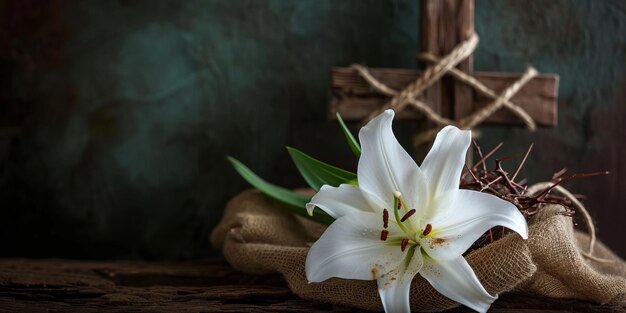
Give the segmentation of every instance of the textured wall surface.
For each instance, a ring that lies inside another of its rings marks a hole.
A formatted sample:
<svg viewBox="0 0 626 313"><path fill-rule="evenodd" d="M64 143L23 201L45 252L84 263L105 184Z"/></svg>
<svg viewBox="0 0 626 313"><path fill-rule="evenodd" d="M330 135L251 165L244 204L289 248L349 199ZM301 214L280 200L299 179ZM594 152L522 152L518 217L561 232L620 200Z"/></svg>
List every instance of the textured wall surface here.
<svg viewBox="0 0 626 313"><path fill-rule="evenodd" d="M416 67L413 56L419 49L419 2L415 1L123 1L53 1L43 4L38 1L0 1L0 231L0 254L14 256L97 258L123 257L152 258L191 258L212 253L207 239L227 200L248 185L228 166L223 156L234 155L267 179L286 186L303 186L283 146L294 146L325 160L353 170L356 163L334 123L326 121L330 67L357 62L371 66ZM523 152L532 141L536 148L524 174L532 181L545 179L565 166L572 172L611 170L613 175L573 183L567 186L588 196L587 203L597 221L600 237L626 257L623 225L626 221L624 185L626 146L622 121L626 115L626 4L622 1L478 1L476 5L476 29L482 39L474 58L476 70L521 71L530 63L541 71L561 74L559 127L532 133L518 128L482 127L484 148L505 141L501 155ZM406 145L414 125L397 125L396 130Z"/></svg>

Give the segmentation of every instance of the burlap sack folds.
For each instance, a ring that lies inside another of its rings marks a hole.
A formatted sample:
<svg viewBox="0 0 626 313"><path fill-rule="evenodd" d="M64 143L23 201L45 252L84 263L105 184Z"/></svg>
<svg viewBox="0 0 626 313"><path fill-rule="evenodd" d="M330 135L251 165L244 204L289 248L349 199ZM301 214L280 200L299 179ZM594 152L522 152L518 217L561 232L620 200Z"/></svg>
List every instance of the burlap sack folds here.
<svg viewBox="0 0 626 313"><path fill-rule="evenodd" d="M543 207L529 222L529 240L524 240L516 234L512 234L468 254L466 258L485 288L492 293L519 291L547 297L587 300L602 304L626 305L626 263L600 242L595 245L594 256L613 261L609 263L601 263L585 259L579 252L579 247L587 247L589 236L574 229L571 218L558 213L564 208L558 206ZM257 274L279 273L283 275L292 291L302 298L350 306L370 310L383 310L375 281L349 280L334 278L321 283L308 283L305 274L305 261L310 245L324 232L324 226L289 213L277 203L255 190L249 190L241 193L228 203L223 218L211 235L211 243L222 250L225 257L234 268L246 273ZM437 311L453 308L459 304L441 295L433 289L427 281L417 275L411 286L411 306L413 311Z"/></svg>

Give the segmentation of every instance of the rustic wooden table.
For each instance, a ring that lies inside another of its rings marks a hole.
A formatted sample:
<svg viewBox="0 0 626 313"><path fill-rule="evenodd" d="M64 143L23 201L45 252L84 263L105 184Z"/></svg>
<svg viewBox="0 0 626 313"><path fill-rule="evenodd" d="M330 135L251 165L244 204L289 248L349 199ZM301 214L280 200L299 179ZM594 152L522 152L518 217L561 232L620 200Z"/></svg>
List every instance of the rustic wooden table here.
<svg viewBox="0 0 626 313"><path fill-rule="evenodd" d="M292 294L281 277L276 275L261 276L247 275L235 271L221 258L211 258L206 260L183 262L94 261L11 259L0 259L0 312L186 312L360 312L364 311L317 302L303 300ZM503 295L492 307L492 312L626 312L625 308L601 306L586 302L567 300L543 299L519 295ZM464 307L454 312L472 312Z"/></svg>

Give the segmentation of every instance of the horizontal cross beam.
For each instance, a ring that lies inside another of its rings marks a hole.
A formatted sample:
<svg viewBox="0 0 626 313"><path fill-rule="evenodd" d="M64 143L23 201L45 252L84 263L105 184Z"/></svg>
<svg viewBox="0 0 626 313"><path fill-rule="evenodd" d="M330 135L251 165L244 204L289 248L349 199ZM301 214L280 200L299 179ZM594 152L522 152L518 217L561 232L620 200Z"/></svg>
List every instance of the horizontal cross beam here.
<svg viewBox="0 0 626 313"><path fill-rule="evenodd" d="M331 89L332 97L328 115L332 120L338 112L345 120L354 121L361 121L374 111L389 101L389 97L382 95L376 91L352 68L343 68L333 68L331 75ZM527 112L539 126L557 126L557 116L558 75L550 74L541 74L529 81L511 100ZM369 72L375 78L391 88L401 90L416 79L422 71L409 69L375 69L371 68ZM521 74L515 73L493 72L474 72L475 78L497 93L505 89L520 78ZM504 107L484 121L485 123L515 125L523 125L522 120ZM472 91L473 100L468 111L473 112L488 104L492 99ZM408 107L397 114L397 119L404 120L420 120L424 117L413 108ZM427 99L422 98L421 100L427 102L434 110L438 110L437 104L429 103ZM425 90L424 95L429 94L429 90Z"/></svg>

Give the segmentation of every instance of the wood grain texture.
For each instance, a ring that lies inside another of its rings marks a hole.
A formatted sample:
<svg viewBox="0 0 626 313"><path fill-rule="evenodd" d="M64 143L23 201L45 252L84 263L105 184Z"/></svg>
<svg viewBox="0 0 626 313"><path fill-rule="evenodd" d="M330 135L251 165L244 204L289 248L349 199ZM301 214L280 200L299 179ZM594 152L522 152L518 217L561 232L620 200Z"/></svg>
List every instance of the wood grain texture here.
<svg viewBox="0 0 626 313"><path fill-rule="evenodd" d="M424 0L422 4L422 51L441 57L452 51L456 46L469 38L474 31L474 0ZM444 77L424 94L428 102L435 104L435 111L446 117L457 119L472 112L473 94L471 88L449 77ZM467 59L457 65L458 69L468 74L473 74L473 57L469 55Z"/></svg>
<svg viewBox="0 0 626 313"><path fill-rule="evenodd" d="M222 258L211 258L199 261L173 262L91 261L8 259L0 259L0 311L5 312L199 312L362 312L366 311L300 299L291 292L281 277L276 275L248 275L234 271ZM569 312L573 311L596 312L626 312L625 308L596 305L588 302L562 299L544 299L523 295L511 294L501 296L492 307L491 312ZM458 308L450 312L472 312L466 308Z"/></svg>
<svg viewBox="0 0 626 313"><path fill-rule="evenodd" d="M374 90L351 68L334 68L331 73L331 84L332 98L328 117L333 119L338 111L345 120L359 121L365 118L372 110L381 106L388 101L388 97L382 96ZM557 122L557 115L558 75L542 74L532 79L512 98L512 102L523 108L541 126L555 126ZM416 79L421 72L417 70L405 69L369 69L372 76L394 89L400 90ZM497 92L502 91L522 75L511 73L485 72L474 72L475 77L488 87ZM504 108L486 120L487 123L522 125L520 119ZM398 119L405 120L416 120L421 119L420 113L410 107L398 114ZM487 104L492 100L473 92L473 109L478 109ZM428 100L428 96L433 94L428 92L420 99L426 101L433 109L437 109L437 104ZM439 87L431 86L427 91L433 90Z"/></svg>

